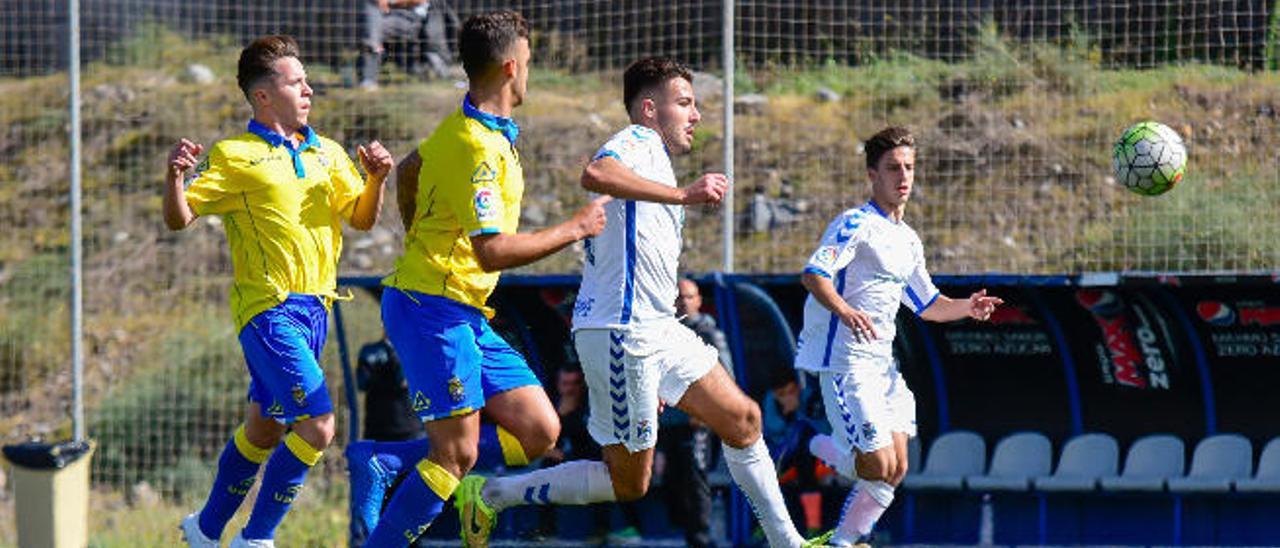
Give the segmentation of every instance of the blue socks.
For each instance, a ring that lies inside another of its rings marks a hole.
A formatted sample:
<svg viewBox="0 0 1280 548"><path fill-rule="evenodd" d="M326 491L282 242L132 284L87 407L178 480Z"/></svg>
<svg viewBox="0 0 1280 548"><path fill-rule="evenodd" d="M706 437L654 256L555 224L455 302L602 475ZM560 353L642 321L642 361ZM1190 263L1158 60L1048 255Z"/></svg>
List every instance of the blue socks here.
<svg viewBox="0 0 1280 548"><path fill-rule="evenodd" d="M273 449L253 446L246 437L243 423L237 429L222 451L216 474L209 497L199 516L199 527L204 535L212 539L219 539L227 523L235 513L254 484L257 472L262 462L266 461Z"/></svg>
<svg viewBox="0 0 1280 548"><path fill-rule="evenodd" d="M273 538L275 530L291 506L300 490L308 472L320 459L322 455L321 451L314 448L294 432L290 432L284 439L283 450L274 451L266 465L259 494L248 522L242 532L244 539L268 539Z"/></svg>
<svg viewBox="0 0 1280 548"><path fill-rule="evenodd" d="M406 547L426 530L443 509L445 503L457 488L460 480L433 462L423 458L415 468L416 474L412 474L404 480L390 502L386 512L367 540L365 546L383 548Z"/></svg>

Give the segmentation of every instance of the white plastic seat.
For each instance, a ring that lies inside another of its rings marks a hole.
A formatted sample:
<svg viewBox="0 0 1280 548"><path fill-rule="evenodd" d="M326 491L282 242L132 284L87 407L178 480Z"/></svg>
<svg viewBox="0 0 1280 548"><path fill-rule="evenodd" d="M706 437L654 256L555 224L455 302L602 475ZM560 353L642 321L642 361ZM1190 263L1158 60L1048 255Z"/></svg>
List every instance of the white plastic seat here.
<svg viewBox="0 0 1280 548"><path fill-rule="evenodd" d="M995 491L1029 491L1032 478L1049 474L1051 469L1052 457L1051 444L1047 437L1037 432L1022 432L1008 435L996 445L988 472L983 475L972 475L965 478L966 485L971 490L984 492Z"/></svg>
<svg viewBox="0 0 1280 548"><path fill-rule="evenodd" d="M1168 479L1168 487L1171 492L1180 493L1230 493L1232 481L1249 478L1252 474L1252 445L1248 439L1238 434L1219 434L1203 439L1198 443L1193 455L1191 468L1186 477Z"/></svg>
<svg viewBox="0 0 1280 548"><path fill-rule="evenodd" d="M1080 435L1069 440L1063 448L1058 467L1052 475L1036 477L1033 481L1035 489L1048 492L1088 492L1097 489L1099 479L1103 477L1115 477L1118 471L1119 455L1118 443L1112 436L1101 433L1090 433Z"/></svg>
<svg viewBox="0 0 1280 548"><path fill-rule="evenodd" d="M1252 478L1240 479L1236 480L1234 484L1236 491L1244 493L1280 493L1280 436L1269 441L1264 448L1259 459L1257 470Z"/></svg>
<svg viewBox="0 0 1280 548"><path fill-rule="evenodd" d="M963 489L965 476L982 473L985 466L986 445L980 435L970 431L953 431L941 435L933 441L926 456L923 469L917 474L908 474L903 481L903 488L919 490L945 490L958 491Z"/></svg>
<svg viewBox="0 0 1280 548"><path fill-rule="evenodd" d="M1130 492L1158 492L1164 490L1166 481L1170 478L1182 476L1185 466L1185 446L1180 438L1166 434L1154 434L1136 440L1128 450L1123 471L1120 476L1101 478L1099 483L1103 491Z"/></svg>

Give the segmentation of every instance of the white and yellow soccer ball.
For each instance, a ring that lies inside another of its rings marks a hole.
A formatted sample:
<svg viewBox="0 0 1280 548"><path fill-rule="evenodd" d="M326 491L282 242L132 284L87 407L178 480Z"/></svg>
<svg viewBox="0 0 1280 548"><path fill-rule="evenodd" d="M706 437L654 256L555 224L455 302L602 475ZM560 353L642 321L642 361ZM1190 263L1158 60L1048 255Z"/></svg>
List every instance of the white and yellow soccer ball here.
<svg viewBox="0 0 1280 548"><path fill-rule="evenodd" d="M1136 124L1125 130L1113 148L1113 168L1117 181L1129 190L1142 195L1151 196L1162 194L1172 189L1184 176L1187 159L1186 149L1180 136L1168 126L1152 121L1144 121Z"/></svg>

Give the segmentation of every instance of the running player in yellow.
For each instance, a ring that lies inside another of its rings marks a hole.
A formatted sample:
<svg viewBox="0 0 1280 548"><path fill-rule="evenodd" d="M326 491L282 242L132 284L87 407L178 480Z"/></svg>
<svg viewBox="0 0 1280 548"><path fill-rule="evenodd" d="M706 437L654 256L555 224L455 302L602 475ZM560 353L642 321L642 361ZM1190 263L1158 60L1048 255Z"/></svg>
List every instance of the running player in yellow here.
<svg viewBox="0 0 1280 548"><path fill-rule="evenodd" d="M231 543L232 547L272 547L274 532L300 490L306 475L335 435L332 408L319 359L328 328L328 308L336 293L336 270L342 242L342 221L359 230L369 230L379 218L385 179L395 161L377 141L356 150L369 179L363 181L341 144L318 135L308 124L312 94L295 40L287 36L264 36L242 50L236 79L254 111L245 133L217 142L198 168L195 161L205 147L183 138L169 154L163 206L166 226L181 231L202 215L221 216L233 259L232 311L251 379L245 420L223 450L209 498L201 511L187 516L180 526L190 546L217 547L226 524L253 485L260 465L266 462L261 489L247 524ZM184 175L195 166L197 172L184 186Z"/></svg>
<svg viewBox="0 0 1280 548"><path fill-rule="evenodd" d="M604 228L603 198L587 205L566 222L534 233L517 233L524 182L516 145L519 128L510 115L525 97L530 56L527 24L519 14L507 11L476 15L465 23L459 35L460 56L471 86L459 105L400 167L420 171L413 200L403 213L412 220L405 238L405 252L383 284L382 313L387 334L400 356L415 412L426 423L428 451L393 497L365 546L380 548L406 546L430 526L463 477L479 459L521 465L541 455L555 443L560 428L558 417L542 386L520 355L488 326L494 311L485 304L498 281L499 271L534 262L578 240L597 235ZM480 422L480 409L497 427Z"/></svg>

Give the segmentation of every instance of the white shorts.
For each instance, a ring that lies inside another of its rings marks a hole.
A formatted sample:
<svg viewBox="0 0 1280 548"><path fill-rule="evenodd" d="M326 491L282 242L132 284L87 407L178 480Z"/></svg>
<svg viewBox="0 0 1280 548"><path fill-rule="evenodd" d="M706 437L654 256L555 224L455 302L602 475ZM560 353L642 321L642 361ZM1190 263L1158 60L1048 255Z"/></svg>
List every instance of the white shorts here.
<svg viewBox="0 0 1280 548"><path fill-rule="evenodd" d="M861 453L869 453L893 444L892 433L899 432L911 437L917 436L914 394L906 385L895 360L891 357L859 360L850 371L818 373L826 414L832 428L832 436L841 450L847 452L854 448Z"/></svg>
<svg viewBox="0 0 1280 548"><path fill-rule="evenodd" d="M632 453L655 447L657 435L659 399L669 405L678 403L690 385L704 376L718 363L718 351L705 343L691 330L673 319L648 322L644 325L620 329L582 329L574 332L574 343L583 368L588 391L589 414L588 430L594 440L602 446L622 444Z"/></svg>

